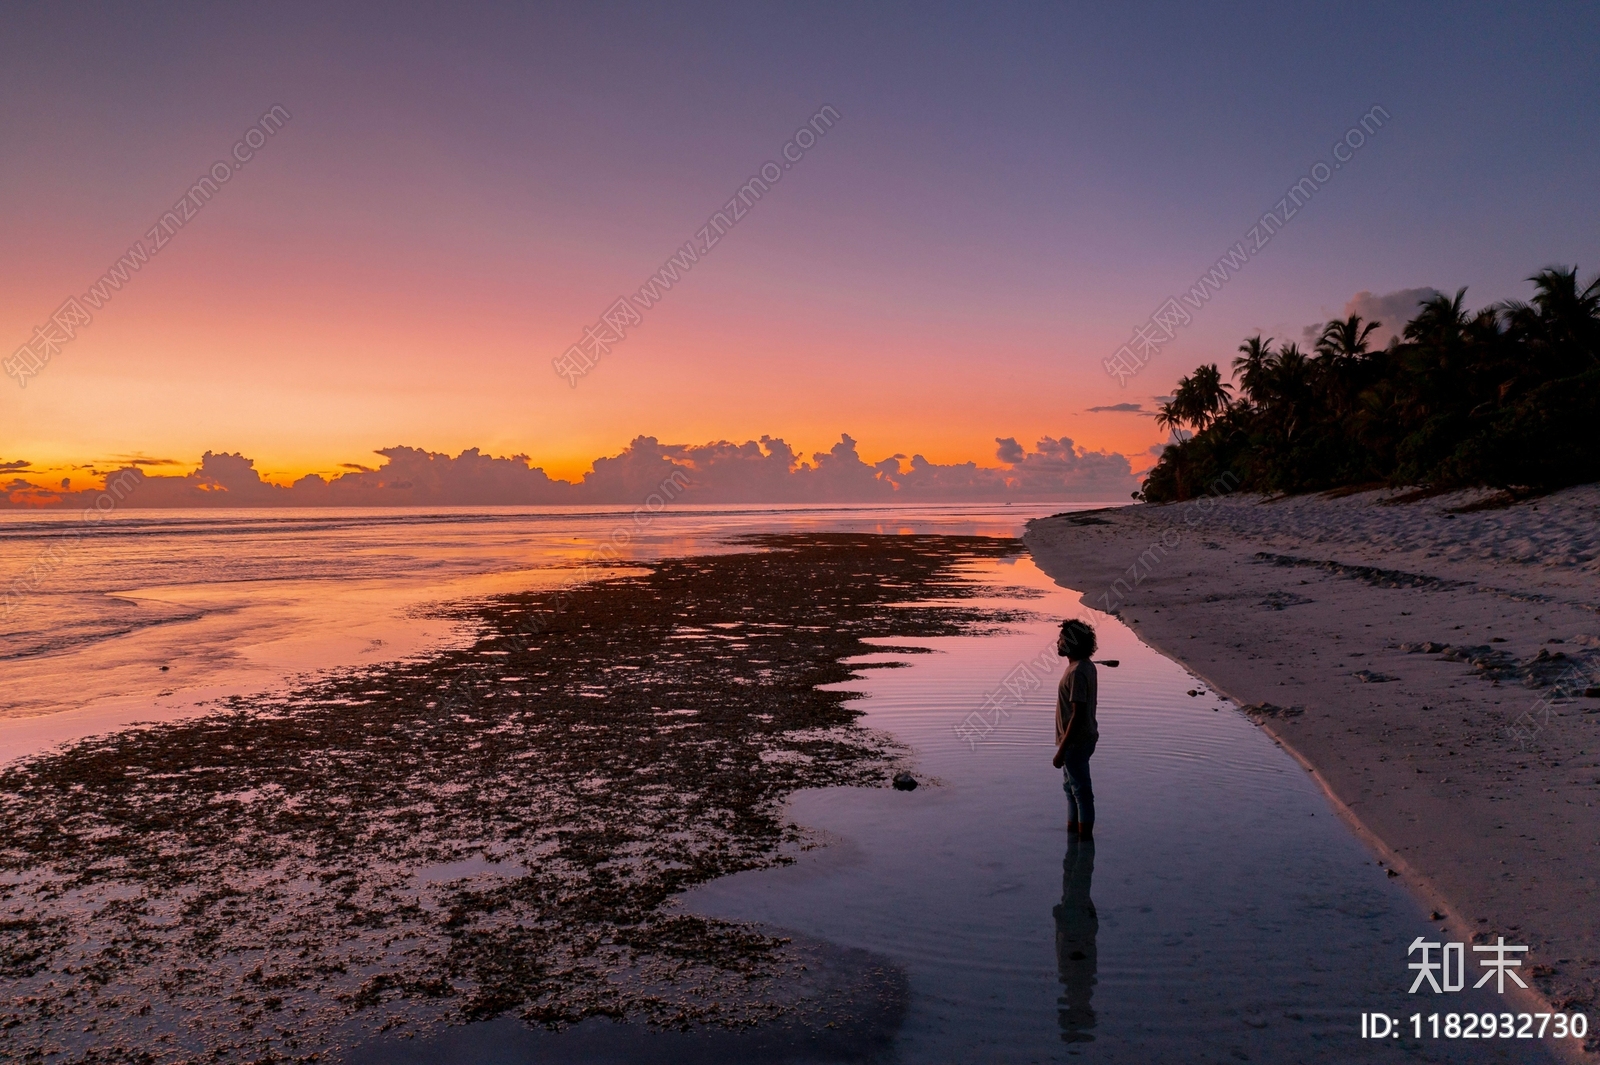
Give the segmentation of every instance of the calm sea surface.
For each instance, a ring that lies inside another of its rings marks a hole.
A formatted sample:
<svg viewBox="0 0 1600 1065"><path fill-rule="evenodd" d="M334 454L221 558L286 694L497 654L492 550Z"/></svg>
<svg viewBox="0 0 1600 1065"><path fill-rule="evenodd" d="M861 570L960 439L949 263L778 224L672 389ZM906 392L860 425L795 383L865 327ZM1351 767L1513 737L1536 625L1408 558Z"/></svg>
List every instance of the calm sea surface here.
<svg viewBox="0 0 1600 1065"><path fill-rule="evenodd" d="M890 533L905 530L1015 535L1026 519L1064 507L686 507L658 513L625 508L348 509L118 512L90 525L77 514L0 512L0 760L125 722L182 716L217 698L283 685L291 677L324 668L394 659L459 636L429 613L429 606L473 596L552 586L597 574L585 569L597 555L615 561L741 549L728 542L742 533L831 529Z"/></svg>
<svg viewBox="0 0 1600 1065"><path fill-rule="evenodd" d="M1340 821L1312 780L1244 716L1115 620L1086 608L1023 558L973 567L972 579L1023 590L996 601L1042 615L1003 634L917 641L937 653L903 656L905 668L867 670L850 685L869 724L910 745L923 786L912 792L832 788L795 795L789 815L824 843L790 867L746 873L702 886L674 904L712 916L754 920L881 956L908 973L912 1002L896 1050L903 1062L1541 1060L1526 1041L1361 1041L1359 1014L1512 1009L1492 993L1408 996L1407 944L1440 931ZM654 514L642 528L628 510L337 511L120 514L89 530L71 516L0 515L1 588L32 567L33 577L0 626L0 760L131 722L201 712L209 699L282 685L301 673L417 653L463 634L428 616L429 604L573 580L594 548L621 541L620 561L738 549L742 533L832 530L1020 535L1024 520L1066 507L708 508ZM1099 629L1102 658L1121 662L1100 672L1101 741L1093 763L1100 817L1093 846L1069 843L1059 772L1052 769L1053 621L1082 615ZM697 1061L693 1046L670 1037L612 1041L599 1021L553 1036L501 1020L402 1048L373 1042L361 1061Z"/></svg>

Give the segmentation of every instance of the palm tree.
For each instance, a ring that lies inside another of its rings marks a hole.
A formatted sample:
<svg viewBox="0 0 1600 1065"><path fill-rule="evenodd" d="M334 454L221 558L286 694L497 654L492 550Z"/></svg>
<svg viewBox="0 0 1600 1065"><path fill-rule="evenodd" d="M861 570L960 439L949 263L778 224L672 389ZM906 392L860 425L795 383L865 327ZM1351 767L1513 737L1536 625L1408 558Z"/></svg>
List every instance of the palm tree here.
<svg viewBox="0 0 1600 1065"><path fill-rule="evenodd" d="M1578 268L1552 266L1529 278L1537 287L1532 302L1539 309L1541 316L1552 322L1560 321L1572 326L1586 328L1600 319L1600 275L1583 290L1578 289Z"/></svg>
<svg viewBox="0 0 1600 1065"><path fill-rule="evenodd" d="M1375 320L1364 324L1360 315L1352 314L1347 319L1330 321L1326 323L1315 345L1316 354L1333 365L1359 360L1367 355L1369 350L1368 338L1382 324Z"/></svg>
<svg viewBox="0 0 1600 1065"><path fill-rule="evenodd" d="M1600 276L1580 290L1576 267L1551 266L1529 278L1537 288L1531 302L1508 300L1497 308L1507 346L1501 394L1502 400L1538 382L1573 376L1600 363Z"/></svg>
<svg viewBox="0 0 1600 1065"><path fill-rule="evenodd" d="M1600 361L1600 275L1585 288L1579 290L1578 269L1553 266L1541 271L1529 279L1536 289L1532 302L1538 313L1541 338L1550 347L1560 349L1574 369L1585 361Z"/></svg>
<svg viewBox="0 0 1600 1065"><path fill-rule="evenodd" d="M1403 335L1408 340L1424 343L1437 347L1448 347L1457 344L1463 339L1469 323L1469 317L1463 309L1464 296L1467 289L1463 286L1452 299L1440 294L1422 304L1416 317L1405 326Z"/></svg>
<svg viewBox="0 0 1600 1065"><path fill-rule="evenodd" d="M1369 347L1368 338L1381 324L1375 321L1364 323L1360 315L1352 314L1347 318L1326 323L1315 345L1319 382L1325 408L1337 417L1342 417L1352 410L1363 387L1373 375L1368 360Z"/></svg>
<svg viewBox="0 0 1600 1065"><path fill-rule="evenodd" d="M1174 400L1167 400L1158 404L1155 416L1157 426L1166 431L1176 439L1179 430L1186 419L1178 409Z"/></svg>
<svg viewBox="0 0 1600 1065"><path fill-rule="evenodd" d="M1269 413L1282 430L1283 439L1287 441L1293 438L1302 416L1307 411L1312 387L1311 362L1300 350L1297 344L1290 342L1282 346L1274 359L1262 388L1266 393Z"/></svg>
<svg viewBox="0 0 1600 1065"><path fill-rule="evenodd" d="M1192 375L1180 379L1172 403L1173 411L1200 432L1212 425L1231 407L1231 386L1223 382L1218 368L1214 363L1197 367Z"/></svg>
<svg viewBox="0 0 1600 1065"><path fill-rule="evenodd" d="M1274 357L1271 348L1273 338L1262 339L1261 333L1257 333L1243 342L1238 349L1242 354L1233 360L1232 367L1240 382L1241 394L1252 402L1257 402L1257 391L1263 382Z"/></svg>
<svg viewBox="0 0 1600 1065"><path fill-rule="evenodd" d="M1303 352L1292 342L1277 348L1261 332L1244 339L1230 365L1239 400L1235 402L1216 365L1202 365L1181 380L1157 410L1158 424L1171 430L1178 446L1166 449L1145 483L1147 500L1186 499L1188 488L1231 468L1252 490L1301 491L1384 478L1394 483L1563 485L1600 479L1600 395L1600 276L1583 282L1577 267L1557 265L1534 274L1531 299L1468 310L1464 288L1421 304L1388 347L1378 350L1371 339L1381 326L1352 313L1318 327L1314 352Z"/></svg>

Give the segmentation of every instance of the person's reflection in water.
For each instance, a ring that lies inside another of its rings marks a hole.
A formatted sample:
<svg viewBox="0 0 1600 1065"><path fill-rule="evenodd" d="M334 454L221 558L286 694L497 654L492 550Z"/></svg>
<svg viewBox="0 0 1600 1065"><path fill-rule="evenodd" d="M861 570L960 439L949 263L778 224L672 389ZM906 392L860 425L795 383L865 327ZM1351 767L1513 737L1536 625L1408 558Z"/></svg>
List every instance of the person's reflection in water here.
<svg viewBox="0 0 1600 1065"><path fill-rule="evenodd" d="M1096 910L1090 895L1094 860L1094 842L1070 838L1063 864L1063 898L1053 911L1056 927L1056 947L1060 978L1064 991L1058 1002L1058 1018L1064 1042L1090 1042L1095 1038L1090 1032L1096 1022L1092 999L1097 970L1096 941L1098 926Z"/></svg>

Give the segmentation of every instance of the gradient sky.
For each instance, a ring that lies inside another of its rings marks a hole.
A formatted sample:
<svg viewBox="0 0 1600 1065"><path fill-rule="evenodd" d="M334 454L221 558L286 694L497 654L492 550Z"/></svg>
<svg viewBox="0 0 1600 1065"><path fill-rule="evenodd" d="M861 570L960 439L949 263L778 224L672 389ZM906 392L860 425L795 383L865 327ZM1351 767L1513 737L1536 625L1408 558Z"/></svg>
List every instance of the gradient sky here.
<svg viewBox="0 0 1600 1065"><path fill-rule="evenodd" d="M275 478L372 462L378 446L527 454L554 475L573 476L642 433L682 444L781 436L805 453L852 434L866 459L919 451L933 461L994 463L995 438L1063 438L1124 453L1141 469L1159 435L1148 418L1089 407L1151 402L1198 362L1224 360L1255 329L1294 339L1363 290L1468 286L1470 306L1529 293L1523 278L1552 261L1600 268L1595 178L1600 171L1600 8L1481 5L1208 6L942 5L882 5L273 5L270 9L8 6L0 46L0 186L9 252L0 262L0 346L8 354L68 296L83 292L274 104L294 116L25 389L0 379L0 461L30 459L38 470L142 456L195 464L203 450L242 452ZM825 103L842 118L576 390L554 375L550 362L623 293L632 293ZM1121 389L1100 363L1166 298L1183 292L1375 104L1393 117L1136 378Z"/></svg>

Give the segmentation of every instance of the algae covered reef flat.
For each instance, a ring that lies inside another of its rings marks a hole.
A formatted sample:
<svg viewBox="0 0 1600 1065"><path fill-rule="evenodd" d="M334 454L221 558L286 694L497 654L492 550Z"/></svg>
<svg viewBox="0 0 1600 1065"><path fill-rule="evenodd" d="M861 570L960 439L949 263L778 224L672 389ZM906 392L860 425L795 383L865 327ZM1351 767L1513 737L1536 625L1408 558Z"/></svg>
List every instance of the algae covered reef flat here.
<svg viewBox="0 0 1600 1065"><path fill-rule="evenodd" d="M966 603L986 590L961 576L962 563L1019 554L1019 541L984 537L817 534L750 538L741 552L668 560L568 591L504 595L448 608L478 628L468 645L373 668L334 672L287 694L233 702L209 717L119 731L12 764L0 773L0 970L0 1054L11 1060L279 1060L321 1057L382 1028L399 1033L509 1013L548 1026L600 1015L668 1026L761 1024L796 1008L800 948L761 929L677 913L662 904L688 885L782 861L806 840L782 815L782 800L795 789L832 785L887 786L903 750L855 723L846 692L817 690L853 676L844 658L884 648L865 639L976 633L1022 616Z"/></svg>

